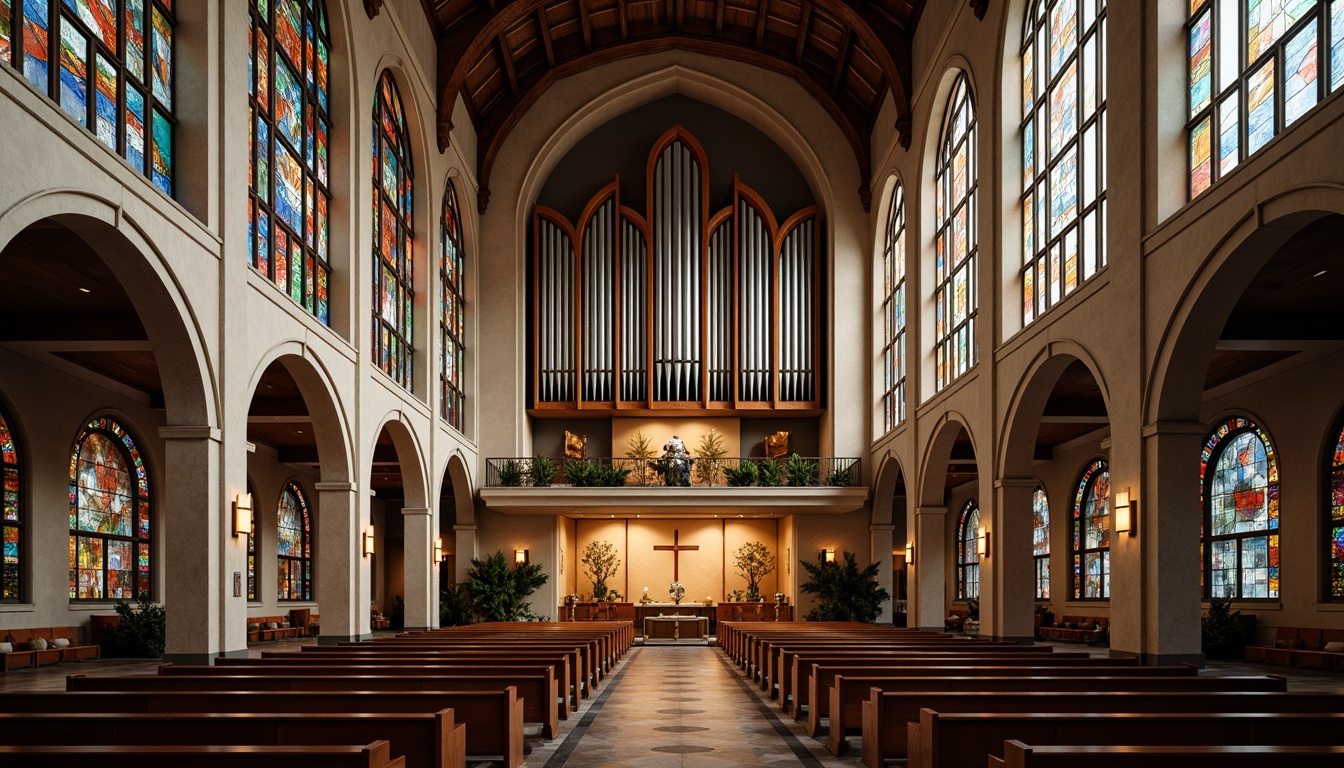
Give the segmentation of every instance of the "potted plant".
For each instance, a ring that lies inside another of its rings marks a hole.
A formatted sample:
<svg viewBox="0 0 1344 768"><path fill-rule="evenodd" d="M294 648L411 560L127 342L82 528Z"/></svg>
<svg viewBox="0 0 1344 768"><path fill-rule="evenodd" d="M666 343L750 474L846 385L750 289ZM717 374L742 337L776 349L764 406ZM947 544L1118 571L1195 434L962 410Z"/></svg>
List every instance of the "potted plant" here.
<svg viewBox="0 0 1344 768"><path fill-rule="evenodd" d="M739 574L747 580L748 584L746 595L747 601L758 601L762 599L759 587L760 580L765 576L774 571L776 562L773 553L761 541L746 542L734 552L734 564Z"/></svg>
<svg viewBox="0 0 1344 768"><path fill-rule="evenodd" d="M514 459L506 459L499 468L499 482L502 487L516 487L521 486L525 475L525 471L522 463Z"/></svg>
<svg viewBox="0 0 1344 768"><path fill-rule="evenodd" d="M816 485L818 476L819 468L815 461L802 457L796 452L789 457L786 466L786 471L789 487L808 487Z"/></svg>
<svg viewBox="0 0 1344 768"><path fill-rule="evenodd" d="M587 459L569 459L564 466L564 473L569 483L575 487L589 487L599 484L599 475L600 469Z"/></svg>
<svg viewBox="0 0 1344 768"><path fill-rule="evenodd" d="M880 614L882 603L890 599L889 593L876 582L880 564L874 563L861 570L857 566L854 553L845 551L841 562L811 562L800 559L800 564L808 573L810 579L799 587L801 591L818 596L818 604L804 616L807 621L843 621L873 623Z"/></svg>
<svg viewBox="0 0 1344 768"><path fill-rule="evenodd" d="M605 541L592 541L585 547L581 561L584 567L584 572L593 585L593 596L595 601L605 601L609 592L606 581L617 573L621 563L616 554L616 548L612 543Z"/></svg>
<svg viewBox="0 0 1344 768"><path fill-rule="evenodd" d="M1210 659L1243 659L1246 645L1251 641L1252 628L1239 611L1231 611L1231 598L1210 598L1207 610L1201 617L1201 648L1206 657Z"/></svg>
<svg viewBox="0 0 1344 768"><path fill-rule="evenodd" d="M472 568L463 587L470 600L472 612L484 621L503 622L520 621L533 616L526 598L546 583L547 577L540 564L528 564L514 565L506 560L501 550L484 558L472 560Z"/></svg>
<svg viewBox="0 0 1344 768"><path fill-rule="evenodd" d="M538 455L533 458L529 474L532 487L548 487L557 472L557 467L551 459L543 455Z"/></svg>
<svg viewBox="0 0 1344 768"><path fill-rule="evenodd" d="M727 450L723 448L721 435L712 427L708 433L702 436L695 461L695 478L697 482L707 485L717 485L720 477L722 458L727 454Z"/></svg>
<svg viewBox="0 0 1344 768"><path fill-rule="evenodd" d="M782 467L776 459L772 458L767 458L759 464L758 470L759 476L759 485L762 487L776 487L781 485L782 481Z"/></svg>
<svg viewBox="0 0 1344 768"><path fill-rule="evenodd" d="M637 485L651 485L655 474L649 463L657 456L650 439L638 430L628 439L626 457L634 461L633 474Z"/></svg>
<svg viewBox="0 0 1344 768"><path fill-rule="evenodd" d="M757 482L759 474L756 464L751 461L740 461L734 466L725 466L723 470L728 485L734 487L748 487L753 485Z"/></svg>
<svg viewBox="0 0 1344 768"><path fill-rule="evenodd" d="M827 479L827 485L834 487L846 487L851 485L854 471L857 466L857 462L851 461L842 469L836 468L832 468Z"/></svg>

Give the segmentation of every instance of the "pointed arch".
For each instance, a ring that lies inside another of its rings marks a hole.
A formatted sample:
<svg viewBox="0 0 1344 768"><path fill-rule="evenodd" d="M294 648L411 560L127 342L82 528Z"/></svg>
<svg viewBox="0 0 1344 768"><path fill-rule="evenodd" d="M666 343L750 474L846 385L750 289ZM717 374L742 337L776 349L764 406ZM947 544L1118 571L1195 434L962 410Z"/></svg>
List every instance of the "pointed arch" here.
<svg viewBox="0 0 1344 768"><path fill-rule="evenodd" d="M313 598L313 563L311 518L307 497L296 481L290 479L285 485L280 494L277 506L277 596L279 600L307 601Z"/></svg>
<svg viewBox="0 0 1344 768"><path fill-rule="evenodd" d="M1279 598L1280 562L1279 467L1273 442L1256 422L1243 416L1234 416L1221 421L1207 437L1200 458L1204 597L1248 599L1275 599Z"/></svg>
<svg viewBox="0 0 1344 768"><path fill-rule="evenodd" d="M383 69L375 93L373 120L374 259L372 275L374 293L372 345L375 365L408 391L413 389L414 267L414 176L412 146L399 91L390 70Z"/></svg>
<svg viewBox="0 0 1344 768"><path fill-rule="evenodd" d="M465 251L462 221L454 182L450 177L445 185L440 223L440 288L441 292L440 315L440 416L460 432L464 432L466 399L464 392L464 370L466 327L465 287Z"/></svg>
<svg viewBox="0 0 1344 768"><path fill-rule="evenodd" d="M109 416L100 416L88 421L76 437L70 459L69 476L70 499L69 520L69 599L82 600L134 599L142 592L152 593L152 502L150 474L136 440L120 422Z"/></svg>
<svg viewBox="0 0 1344 768"><path fill-rule="evenodd" d="M935 173L935 265L933 300L935 308L935 391L940 391L971 369L978 361L976 326L978 310L978 182L977 123L975 102L966 73L962 70L956 74L946 108L936 156Z"/></svg>

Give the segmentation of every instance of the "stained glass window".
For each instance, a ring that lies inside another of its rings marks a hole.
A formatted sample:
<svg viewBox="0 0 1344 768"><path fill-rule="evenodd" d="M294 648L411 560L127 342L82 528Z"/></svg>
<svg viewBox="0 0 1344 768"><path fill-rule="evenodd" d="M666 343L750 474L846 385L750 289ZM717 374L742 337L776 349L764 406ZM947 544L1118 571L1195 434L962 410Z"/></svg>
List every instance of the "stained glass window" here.
<svg viewBox="0 0 1344 768"><path fill-rule="evenodd" d="M390 72L384 71L378 84L374 114L373 147L374 222L373 307L373 351L375 365L408 390L412 388L413 272L414 268L413 233L412 159L403 111L398 91Z"/></svg>
<svg viewBox="0 0 1344 768"><path fill-rule="evenodd" d="M279 501L277 525L278 585L278 600L312 600L312 566L310 518L308 505L302 490L293 482L288 482L283 490Z"/></svg>
<svg viewBox="0 0 1344 768"><path fill-rule="evenodd" d="M970 500L963 506L958 523L956 561L957 569L957 599L970 599L979 597L980 568L977 543L980 533L980 512L974 500Z"/></svg>
<svg viewBox="0 0 1344 768"><path fill-rule="evenodd" d="M247 535L247 601L252 602L259 601L260 597L257 588L257 542L258 534L255 508L251 513L251 526L250 531ZM249 497L253 496L249 487Z"/></svg>
<svg viewBox="0 0 1344 768"><path fill-rule="evenodd" d="M23 599L23 542L24 509L22 505L21 470L16 440L3 411L0 411L0 539L3 543L3 552L0 561L0 602L17 602Z"/></svg>
<svg viewBox="0 0 1344 768"><path fill-rule="evenodd" d="M946 112L936 172L936 221L935 252L937 285L935 291L935 324L936 389L941 390L976 364L975 327L978 306L977 276L978 230L978 168L976 148L976 117L968 80L964 72L956 77Z"/></svg>
<svg viewBox="0 0 1344 768"><path fill-rule="evenodd" d="M1204 585L1206 597L1251 599L1279 597L1279 482L1276 456L1272 444L1259 427L1247 419L1235 417L1219 425L1207 438L1201 456L1200 475L1204 513L1203 528Z"/></svg>
<svg viewBox="0 0 1344 768"><path fill-rule="evenodd" d="M170 0L0 0L0 60L20 72L33 86L57 102L66 113L165 193L172 196L174 171L173 136L176 121L173 116L174 72L173 39L176 25Z"/></svg>
<svg viewBox="0 0 1344 768"><path fill-rule="evenodd" d="M1034 491L1032 499L1033 521L1033 550L1035 573L1035 594L1037 599L1045 600L1050 598L1050 574L1049 570L1050 540L1050 523L1048 503L1044 490L1038 486Z"/></svg>
<svg viewBox="0 0 1344 768"><path fill-rule="evenodd" d="M151 592L151 493L145 462L133 438L122 425L108 416L89 421L79 435L70 459L69 564L69 597L73 600L98 599L135 599L139 592Z"/></svg>
<svg viewBox="0 0 1344 768"><path fill-rule="evenodd" d="M440 278L441 287L440 348L441 416L459 431L463 430L465 401L463 379L465 326L464 261L464 243L455 187L450 179L445 189L441 222L441 245Z"/></svg>
<svg viewBox="0 0 1344 768"><path fill-rule="evenodd" d="M1344 425L1341 426L1334 444L1327 497L1329 509L1328 532L1328 594L1331 599L1344 599Z"/></svg>
<svg viewBox="0 0 1344 768"><path fill-rule="evenodd" d="M1106 599L1110 598L1109 583L1110 483L1108 464L1099 458L1090 463L1084 471L1078 483L1073 508L1072 552L1073 556L1073 599Z"/></svg>
<svg viewBox="0 0 1344 768"><path fill-rule="evenodd" d="M1187 25L1190 197L1199 195L1344 83L1344 0L1191 0Z"/></svg>
<svg viewBox="0 0 1344 768"><path fill-rule="evenodd" d="M884 322L884 337L886 344L883 352L884 374L884 431L889 431L905 420L905 384L906 378L905 337L906 320L905 315L905 273L906 257L904 191L902 183L898 182L895 188L888 218L883 259L884 286L882 311Z"/></svg>
<svg viewBox="0 0 1344 768"><path fill-rule="evenodd" d="M1106 5L1105 0L1034 0L1024 27L1021 56L1023 98L1021 131L1023 171L1022 216L1023 266L1021 272L1023 324L1029 324L1066 295L1071 293L1107 263L1106 248Z"/></svg>
<svg viewBox="0 0 1344 768"><path fill-rule="evenodd" d="M329 324L329 212L331 205L329 154L328 69L331 46L324 0L252 0L249 18L249 262L280 289L324 324Z"/></svg>

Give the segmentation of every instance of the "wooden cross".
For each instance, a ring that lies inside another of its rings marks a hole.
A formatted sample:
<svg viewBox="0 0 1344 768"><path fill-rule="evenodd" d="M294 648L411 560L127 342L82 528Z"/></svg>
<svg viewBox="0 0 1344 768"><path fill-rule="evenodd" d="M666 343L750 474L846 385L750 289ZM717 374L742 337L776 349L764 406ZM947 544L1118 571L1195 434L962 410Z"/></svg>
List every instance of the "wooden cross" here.
<svg viewBox="0 0 1344 768"><path fill-rule="evenodd" d="M657 551L672 551L674 555L674 582L679 582L679 553L682 551L695 551L699 549L698 545L679 545L679 530L674 530L674 545L654 545L653 549Z"/></svg>

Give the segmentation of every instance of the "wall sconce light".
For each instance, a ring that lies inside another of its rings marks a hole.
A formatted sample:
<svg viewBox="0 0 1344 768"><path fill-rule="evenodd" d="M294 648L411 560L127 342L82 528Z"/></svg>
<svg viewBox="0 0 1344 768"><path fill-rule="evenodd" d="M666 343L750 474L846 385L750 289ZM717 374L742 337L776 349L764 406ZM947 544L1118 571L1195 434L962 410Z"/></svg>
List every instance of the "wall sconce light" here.
<svg viewBox="0 0 1344 768"><path fill-rule="evenodd" d="M443 548L443 541L441 537L435 540L433 552L433 563L440 563L444 561Z"/></svg>
<svg viewBox="0 0 1344 768"><path fill-rule="evenodd" d="M981 558L988 557L990 554L989 531L982 529L977 537L977 555Z"/></svg>
<svg viewBox="0 0 1344 768"><path fill-rule="evenodd" d="M906 543L906 564L913 567L915 563L915 544L914 540L912 540Z"/></svg>
<svg viewBox="0 0 1344 768"><path fill-rule="evenodd" d="M820 559L826 563L835 563L835 550L832 548L826 548L820 554Z"/></svg>
<svg viewBox="0 0 1344 768"><path fill-rule="evenodd" d="M1114 501L1114 528L1117 533L1125 533L1131 537L1137 535L1138 499L1131 497L1131 489L1127 488L1116 493Z"/></svg>
<svg viewBox="0 0 1344 768"><path fill-rule="evenodd" d="M244 535L251 535L253 531L253 506L252 497L249 493L239 495L233 503L233 534L235 538Z"/></svg>
<svg viewBox="0 0 1344 768"><path fill-rule="evenodd" d="M375 553L375 534L374 527L371 523L363 534L363 555L366 557Z"/></svg>
<svg viewBox="0 0 1344 768"><path fill-rule="evenodd" d="M516 549L514 554L515 556L515 567L529 564L529 550L525 549Z"/></svg>

